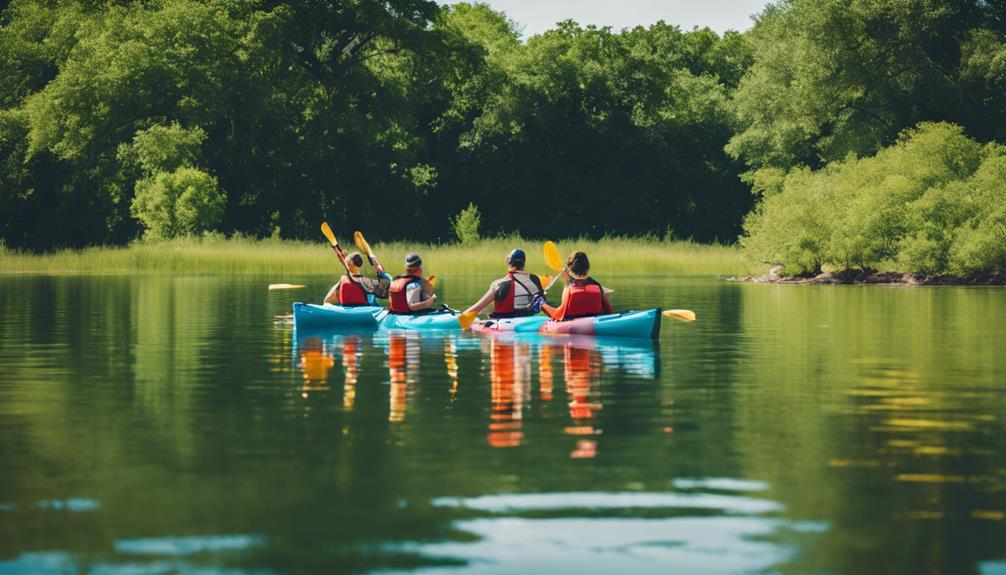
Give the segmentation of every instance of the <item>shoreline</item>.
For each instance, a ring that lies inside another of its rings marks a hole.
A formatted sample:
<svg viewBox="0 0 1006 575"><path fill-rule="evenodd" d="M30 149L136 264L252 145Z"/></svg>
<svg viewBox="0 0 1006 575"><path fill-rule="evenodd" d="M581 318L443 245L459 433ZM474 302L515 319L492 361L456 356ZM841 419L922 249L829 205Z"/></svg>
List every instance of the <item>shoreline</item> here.
<svg viewBox="0 0 1006 575"><path fill-rule="evenodd" d="M756 277L750 275L739 277L730 277L727 281L747 283L805 285L896 285L919 286L1006 286L1006 276L996 273L971 276L957 276L946 274L934 275L906 272L867 272L857 269L846 270L839 272L825 272L815 275L806 275L789 277L780 275L783 266L773 266L765 275Z"/></svg>

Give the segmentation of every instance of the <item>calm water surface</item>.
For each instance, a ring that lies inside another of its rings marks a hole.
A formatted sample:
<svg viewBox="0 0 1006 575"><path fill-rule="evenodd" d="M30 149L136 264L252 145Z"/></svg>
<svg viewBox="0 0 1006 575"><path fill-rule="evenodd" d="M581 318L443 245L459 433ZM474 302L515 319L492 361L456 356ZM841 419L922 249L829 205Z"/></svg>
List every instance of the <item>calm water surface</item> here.
<svg viewBox="0 0 1006 575"><path fill-rule="evenodd" d="M327 291L326 278L121 275L115 276L0 276L0 573L275 573L392 571L504 573L1006 573L1006 289L769 286L731 284L716 279L624 278L609 281L616 308L671 307L694 309L700 320L690 324L666 320L658 343L386 333L296 334L283 316L294 299L318 300ZM489 278L462 277L443 280L441 297L458 308L479 296ZM310 284L298 292L267 292L268 282L295 280Z"/></svg>

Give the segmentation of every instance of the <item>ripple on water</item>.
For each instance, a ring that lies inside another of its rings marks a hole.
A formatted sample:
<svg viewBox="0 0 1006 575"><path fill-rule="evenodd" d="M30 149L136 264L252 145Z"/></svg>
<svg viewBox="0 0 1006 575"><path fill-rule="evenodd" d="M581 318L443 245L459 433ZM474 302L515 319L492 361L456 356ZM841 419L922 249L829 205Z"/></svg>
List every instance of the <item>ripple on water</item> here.
<svg viewBox="0 0 1006 575"><path fill-rule="evenodd" d="M823 523L788 521L777 517L784 507L774 500L732 494L697 492L577 492L559 493L496 494L465 498L439 498L432 501L434 506L464 509L486 516L457 520L453 527L478 537L475 542L447 542L397 545L397 549L469 562L465 572L483 573L544 572L609 573L618 570L635 573L665 572L670 564L678 572L729 573L759 571L789 560L795 552L794 547L776 542L780 533L817 533L827 529ZM683 489L705 489L738 492L767 490L764 482L727 478L678 479L674 485ZM437 572L442 568L433 568L425 572Z"/></svg>

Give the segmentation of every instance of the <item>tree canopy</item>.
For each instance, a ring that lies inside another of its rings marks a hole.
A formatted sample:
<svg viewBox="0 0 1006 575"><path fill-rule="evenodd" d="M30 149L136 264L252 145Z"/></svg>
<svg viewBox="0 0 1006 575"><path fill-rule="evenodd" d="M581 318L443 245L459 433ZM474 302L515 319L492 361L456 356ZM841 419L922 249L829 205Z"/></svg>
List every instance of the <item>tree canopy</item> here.
<svg viewBox="0 0 1006 575"><path fill-rule="evenodd" d="M152 0L144 3L14 0L0 18L0 236L9 246L33 248L127 242L142 235L169 236L189 228L151 222L153 195L166 202L179 170L194 171L224 204L197 228L257 236L312 237L322 218L341 228L365 228L377 237L425 240L450 237L452 217L472 202L485 214L484 232L536 235L676 234L704 240L734 238L752 200L737 177L742 165L722 151L736 125L728 100L752 59L745 38L732 33L722 37L703 29L687 32L665 24L619 32L565 22L543 35L522 42L515 23L482 4L442 7L428 0L346 0L321 2Z"/></svg>

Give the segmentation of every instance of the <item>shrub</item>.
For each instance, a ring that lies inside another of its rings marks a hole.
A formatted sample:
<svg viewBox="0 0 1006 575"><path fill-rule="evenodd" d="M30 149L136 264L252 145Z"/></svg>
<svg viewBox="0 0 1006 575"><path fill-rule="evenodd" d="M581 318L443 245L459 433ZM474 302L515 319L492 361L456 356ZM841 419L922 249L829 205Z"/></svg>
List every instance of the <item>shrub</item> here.
<svg viewBox="0 0 1006 575"><path fill-rule="evenodd" d="M789 274L856 268L871 270L966 274L1001 271L1006 261L1006 207L997 209L1006 204L1006 151L1000 146L984 146L965 136L959 126L943 123L925 123L903 133L896 144L868 158L850 157L816 172L801 167L780 177L777 173L755 174L749 179L765 197L745 221L745 236L740 240L749 257L764 263L783 263Z"/></svg>
<svg viewBox="0 0 1006 575"><path fill-rule="evenodd" d="M451 221L452 227L455 235L459 243L463 245L468 245L478 242L480 238L479 232L479 228L481 224L481 215L477 207L474 203L470 203L467 208L458 213Z"/></svg>
<svg viewBox="0 0 1006 575"><path fill-rule="evenodd" d="M131 206L132 215L142 222L146 230L144 237L148 239L167 239L211 230L221 221L226 201L225 193L219 188L216 178L196 168L183 167L171 172L161 172L137 182L136 193Z"/></svg>

